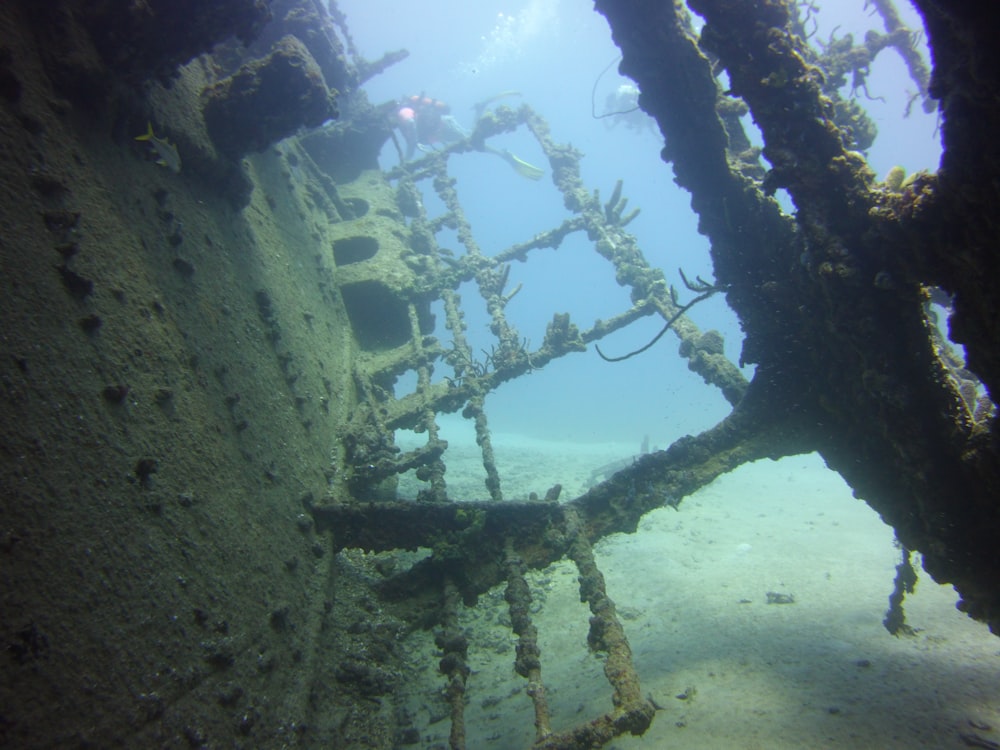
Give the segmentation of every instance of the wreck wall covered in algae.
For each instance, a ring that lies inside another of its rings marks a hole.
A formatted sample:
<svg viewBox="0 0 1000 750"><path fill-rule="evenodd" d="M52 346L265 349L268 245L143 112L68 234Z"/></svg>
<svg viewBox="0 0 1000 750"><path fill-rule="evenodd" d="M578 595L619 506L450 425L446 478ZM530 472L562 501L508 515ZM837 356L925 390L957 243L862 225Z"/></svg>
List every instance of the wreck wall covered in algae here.
<svg viewBox="0 0 1000 750"><path fill-rule="evenodd" d="M989 407L976 417L924 339L912 381L899 345L869 358L854 345L872 339L872 314L892 318L913 341L923 336L922 286L940 286L956 297L956 328L990 394L996 384L995 186L981 166L995 166L996 81L985 77L996 19L923 1L937 65L931 92L944 102L945 170L919 178L904 196L878 189L818 103L822 76L778 30L788 21L785 3L728 3L691 2L710 21L699 51L669 3L599 4L673 151L667 151L712 241L718 284L691 285L698 295L724 291L748 328L747 360L760 365L751 384L685 319L675 292L629 251L619 187L605 206L580 183L575 154L552 143L543 124L526 111L487 121L467 145L525 122L540 141L574 218L490 266L476 257L451 275L474 277L495 311L505 304L503 262L585 230L633 290L634 309L586 332L556 315L539 350L531 352L495 318L499 345L485 365L429 340L428 301L449 287L423 285L434 239L416 210L406 238L400 196L374 167L376 151L389 136L385 113L369 106L353 113L356 130L282 141L338 115L339 96L394 59L349 66L341 38L314 2L77 2L0 4L0 277L2 438L0 452L0 633L8 661L0 679L0 741L16 746L302 746L389 747L417 741L402 709L387 698L401 687L399 637L409 626L437 624L456 747L460 745L466 642L450 613L506 577L519 674L535 685L538 663L522 570L568 556L576 563L592 614L590 646L605 653L615 709L572 735L547 738L543 690L534 694L541 747L591 747L648 726L654 708L639 692L626 643L588 543L612 531L634 529L640 515L751 459L818 449L931 565L933 575L956 583L970 613L998 628L996 450ZM735 414L715 429L648 458L573 503L467 507L391 503L399 461L423 472L436 493L440 454L429 414L383 397L395 375L437 358L450 362L457 378L428 391L435 410L465 409L479 424L482 392L653 311L673 323L704 380L724 390ZM708 51L722 65L763 126L772 172L728 161ZM436 558L374 592L372 560L344 548L390 549L432 546ZM423 427L431 434L425 451L391 462L392 427ZM794 227L766 195L781 186L807 209ZM415 594L405 621L391 603ZM672 118L679 112L706 120L692 129Z"/></svg>
<svg viewBox="0 0 1000 750"><path fill-rule="evenodd" d="M356 654L315 653L319 629L345 634L349 623L330 624L357 611L349 580L338 581L329 547L318 540L302 503L337 481L332 447L356 396L347 364L356 346L333 276L330 200L318 184L313 198L294 181L302 170L293 156L270 147L277 138L334 115L333 102L314 57L292 36L277 48L291 73L270 62L282 97L270 108L289 119L279 124L236 118L212 142L201 114L206 85L227 75L196 62L175 77L175 66L238 32L250 40L268 16L266 6L252 2L4 4L0 11L0 156L2 293L0 577L4 662L0 691L0 744L12 747L156 747L239 739L260 747L295 742L317 688L302 676L315 660L337 669ZM184 160L176 172L136 138L148 125ZM372 708L355 708L357 698L341 690L341 737ZM391 746L392 738L372 738L371 746Z"/></svg>

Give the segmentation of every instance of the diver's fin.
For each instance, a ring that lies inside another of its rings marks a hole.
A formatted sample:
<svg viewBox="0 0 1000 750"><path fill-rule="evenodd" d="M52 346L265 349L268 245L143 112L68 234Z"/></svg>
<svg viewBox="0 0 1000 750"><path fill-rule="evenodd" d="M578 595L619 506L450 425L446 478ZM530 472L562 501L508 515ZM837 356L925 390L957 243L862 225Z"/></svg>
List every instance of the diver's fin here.
<svg viewBox="0 0 1000 750"><path fill-rule="evenodd" d="M545 173L544 169L535 166L521 159L511 152L507 150L503 150L500 154L521 176L536 181L541 179Z"/></svg>
<svg viewBox="0 0 1000 750"><path fill-rule="evenodd" d="M147 125L148 125L147 132L139 136L134 137L134 140L141 141L151 141L155 137L151 122L148 122Z"/></svg>

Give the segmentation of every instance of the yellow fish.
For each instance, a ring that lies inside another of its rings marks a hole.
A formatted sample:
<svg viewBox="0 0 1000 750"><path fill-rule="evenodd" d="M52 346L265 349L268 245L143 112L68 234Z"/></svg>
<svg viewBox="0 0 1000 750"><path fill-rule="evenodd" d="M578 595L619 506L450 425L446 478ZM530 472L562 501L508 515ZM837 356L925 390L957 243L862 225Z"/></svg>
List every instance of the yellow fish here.
<svg viewBox="0 0 1000 750"><path fill-rule="evenodd" d="M181 160L177 148L166 139L157 137L154 133L151 123L149 121L147 132L134 138L134 140L148 142L151 152L156 158L156 163L160 165L168 168L175 173L179 173L181 169Z"/></svg>

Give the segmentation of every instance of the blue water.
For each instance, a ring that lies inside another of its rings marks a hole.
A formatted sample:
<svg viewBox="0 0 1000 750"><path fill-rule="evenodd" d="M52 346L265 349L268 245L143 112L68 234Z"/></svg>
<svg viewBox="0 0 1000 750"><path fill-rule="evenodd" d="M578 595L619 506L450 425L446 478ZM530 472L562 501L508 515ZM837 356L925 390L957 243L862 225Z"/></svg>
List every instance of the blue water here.
<svg viewBox="0 0 1000 750"><path fill-rule="evenodd" d="M606 198L619 178L624 180L624 196L643 212L630 226L649 262L663 269L668 282L682 289L677 269L709 279L713 278L707 240L698 234L688 195L674 184L671 167L658 158L663 142L654 126L592 117L606 111L607 97L629 81L618 76L616 64L600 75L619 56L605 21L586 0L530 0L509 3L444 0L404 3L394 0L344 0L339 4L361 53L371 60L400 47L410 50L409 58L368 82L365 87L373 104L421 93L447 102L458 120L469 127L473 121L472 104L500 92L515 89L522 97L501 102L516 106L525 101L549 122L554 141L572 144L585 154L581 173L586 184ZM646 354L618 364L604 363L593 350L569 356L502 387L486 401L493 429L558 440L638 442L648 434L652 443L664 447L679 436L709 428L730 411L720 394L691 373L677 354L677 339L670 333ZM583 236L576 236L557 251L535 251L526 264L514 264L507 289L522 282L523 289L507 308L511 320L536 348L553 313L568 312L581 329L628 307L627 291L617 286L611 266L597 254ZM558 225L568 214L548 175L537 183L522 178L500 160L484 153L452 158L450 167L478 242L487 255ZM910 172L937 167L940 154L936 115L923 113L918 103L904 120L909 93L915 89L898 57L890 50L877 57L868 80L868 92L883 101L862 101L879 127L879 137L867 157L880 177L897 163ZM868 28L882 29L878 18L869 16L863 0L828 2L816 16L818 40L850 32L860 39ZM691 310L690 317L703 330L715 328L724 333L728 357L738 361L742 337L737 319L719 295ZM625 353L649 341L663 321L650 317L604 340L601 348L612 355ZM474 348L490 345L484 310L472 289L462 294ZM531 135L524 130L494 143L539 166L548 166ZM922 28L913 9L900 3L899 11L910 28ZM382 158L385 168L397 163L395 150L387 147ZM436 334L447 345L450 335L441 328Z"/></svg>

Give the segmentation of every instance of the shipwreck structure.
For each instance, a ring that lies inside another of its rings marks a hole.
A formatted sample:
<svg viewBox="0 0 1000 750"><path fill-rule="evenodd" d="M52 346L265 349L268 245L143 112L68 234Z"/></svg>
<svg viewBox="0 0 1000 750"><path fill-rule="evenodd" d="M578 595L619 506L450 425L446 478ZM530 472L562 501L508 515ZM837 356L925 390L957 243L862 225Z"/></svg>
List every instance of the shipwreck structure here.
<svg viewBox="0 0 1000 750"><path fill-rule="evenodd" d="M810 43L809 4L781 0L597 1L622 52L620 71L635 81L666 142L663 151L710 241L715 277L672 288L631 237L621 182L605 200L580 179L579 158L529 106L488 111L468 137L384 174L376 156L392 135L388 109L368 102L362 84L406 53L371 62L357 55L342 13L312 0L12 3L0 8L0 112L3 146L3 425L0 589L3 639L12 664L0 681L0 739L19 746L214 745L392 747L418 743L419 735L392 697L400 690L398 638L412 628L434 629L452 748L464 747L468 644L456 612L502 584L517 651L512 662L535 706L536 748L590 748L648 729L656 708L640 687L624 631L591 546L748 461L817 451L895 530L905 555L918 551L934 580L953 584L968 615L1000 630L1000 483L994 400L1000 374L994 214L999 189L996 11L943 0L918 0L935 64L929 71L889 0L874 1L883 30L821 46ZM491 390L648 315L681 340L680 356L733 406L716 427L650 454L577 498L561 498L558 486L526 503L507 500L492 451L485 397ZM535 136L569 216L559 224L489 256L481 251L448 171L449 159L519 128ZM613 708L567 729L552 729L526 570L571 559L591 614L588 646L603 657ZM556 312L535 347L507 319L509 265L579 233L609 262L632 303L607 321L577 321ZM869 64L880 53L904 59L923 106L940 108L945 149L940 171L888 183L877 181L862 157L874 134L861 106L838 93L847 80L863 89ZM437 417L457 411L475 424L489 501L451 496ZM714 293L724 295L747 333L740 362L757 366L749 382L724 355L717 332L701 332L684 313ZM487 307L494 344L479 353L468 343L458 287L473 282ZM931 298L948 301L951 340L965 347L967 362L958 361L931 321ZM149 126L161 149L175 149L180 171L162 170L135 141ZM396 479L409 471L423 484L416 503L396 500ZM393 439L400 428L427 435L423 446L402 452ZM761 130L764 148L753 148L739 121L749 111ZM361 552L425 551L412 565ZM435 334L434 303L442 304L450 342ZM904 576L886 626L900 626ZM783 213L773 196L780 188L790 194L796 213ZM446 210L430 216L421 197L433 192ZM415 375L415 391L397 396L394 383ZM461 248L441 247L442 231L455 232Z"/></svg>

